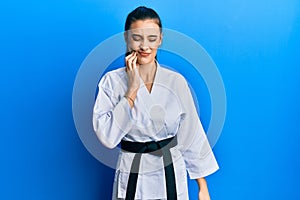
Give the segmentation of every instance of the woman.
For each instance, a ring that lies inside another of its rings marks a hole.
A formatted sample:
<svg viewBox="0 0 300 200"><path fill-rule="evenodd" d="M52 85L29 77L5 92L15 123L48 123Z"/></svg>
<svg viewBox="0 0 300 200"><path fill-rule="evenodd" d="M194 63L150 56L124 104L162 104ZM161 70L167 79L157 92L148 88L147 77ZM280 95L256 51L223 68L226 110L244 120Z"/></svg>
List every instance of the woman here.
<svg viewBox="0 0 300 200"><path fill-rule="evenodd" d="M156 60L157 48L162 44L162 26L160 18L154 10L146 7L138 7L127 16L124 36L127 46L126 67L111 71L104 75L99 84L99 92L94 106L93 121L94 129L101 143L109 148L114 148L121 142L121 150L116 169L113 191L113 199L165 199L172 200L179 199L188 200L187 170L191 179L196 179L199 186L199 200L209 200L210 198L206 182L204 177L214 172L219 168L211 149L196 111L192 97L187 83L182 75L160 66Z"/></svg>

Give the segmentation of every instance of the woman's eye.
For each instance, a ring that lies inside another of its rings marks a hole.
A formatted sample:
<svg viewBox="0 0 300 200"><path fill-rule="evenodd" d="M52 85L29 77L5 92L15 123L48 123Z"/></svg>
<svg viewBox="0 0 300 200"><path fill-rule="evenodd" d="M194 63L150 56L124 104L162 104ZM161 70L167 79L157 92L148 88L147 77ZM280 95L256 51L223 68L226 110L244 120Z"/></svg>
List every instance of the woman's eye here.
<svg viewBox="0 0 300 200"><path fill-rule="evenodd" d="M155 42L157 39L157 37L150 37L148 40L151 42Z"/></svg>
<svg viewBox="0 0 300 200"><path fill-rule="evenodd" d="M134 36L131 38L135 41L141 41L143 39L139 36Z"/></svg>

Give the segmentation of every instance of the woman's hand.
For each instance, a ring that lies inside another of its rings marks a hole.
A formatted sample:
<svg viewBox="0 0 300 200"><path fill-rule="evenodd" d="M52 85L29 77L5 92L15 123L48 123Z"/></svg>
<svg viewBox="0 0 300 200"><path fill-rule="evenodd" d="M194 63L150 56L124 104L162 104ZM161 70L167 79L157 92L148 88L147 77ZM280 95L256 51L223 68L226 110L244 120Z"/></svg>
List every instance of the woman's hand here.
<svg viewBox="0 0 300 200"><path fill-rule="evenodd" d="M206 190L201 190L200 189L199 194L198 196L199 200L210 200L210 196L208 190L204 191Z"/></svg>
<svg viewBox="0 0 300 200"><path fill-rule="evenodd" d="M197 178L197 182L199 187L199 192L198 196L199 200L210 200L210 197L207 185L205 178L199 178L198 180Z"/></svg>
<svg viewBox="0 0 300 200"><path fill-rule="evenodd" d="M125 95L127 98L132 108L135 99L136 97L137 90L139 89L140 85L139 65L137 62L137 54L136 52L132 52L132 53L127 56L126 55L125 61L126 59L126 71L128 78L128 89Z"/></svg>

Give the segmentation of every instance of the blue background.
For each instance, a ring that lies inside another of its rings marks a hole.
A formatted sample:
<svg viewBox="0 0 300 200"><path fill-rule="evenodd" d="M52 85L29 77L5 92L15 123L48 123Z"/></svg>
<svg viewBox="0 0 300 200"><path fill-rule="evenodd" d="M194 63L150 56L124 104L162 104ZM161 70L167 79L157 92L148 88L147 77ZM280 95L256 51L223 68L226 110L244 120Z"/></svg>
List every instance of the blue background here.
<svg viewBox="0 0 300 200"><path fill-rule="evenodd" d="M223 78L227 96L227 113L225 125L220 139L214 147L214 151L220 166L220 170L207 178L212 200L269 199L300 199L299 181L300 157L299 132L300 116L300 76L299 60L300 44L300 2L295 0L273 0L251 1L239 0L217 1L192 1L150 0L146 1L92 0L49 0L41 1L0 1L0 57L1 61L0 84L1 91L0 108L1 157L0 174L0 199L110 199L114 171L102 164L86 151L77 134L72 117L72 90L76 74L82 62L89 52L102 41L123 30L126 14L139 5L147 5L157 10L163 21L163 26L179 31L193 38L202 45L214 60ZM190 199L196 199L197 187L193 180L190 184ZM209 109L204 109L201 114L205 128L209 122ZM168 60L167 54L163 59Z"/></svg>

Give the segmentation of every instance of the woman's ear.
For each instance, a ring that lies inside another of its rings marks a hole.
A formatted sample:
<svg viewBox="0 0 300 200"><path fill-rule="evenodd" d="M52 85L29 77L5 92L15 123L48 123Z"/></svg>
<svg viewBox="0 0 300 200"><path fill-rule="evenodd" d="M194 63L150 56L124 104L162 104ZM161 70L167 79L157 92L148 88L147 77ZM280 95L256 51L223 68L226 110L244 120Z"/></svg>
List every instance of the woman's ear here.
<svg viewBox="0 0 300 200"><path fill-rule="evenodd" d="M126 57L129 53L128 42L128 31L125 31L124 34L124 38L126 45Z"/></svg>
<svg viewBox="0 0 300 200"><path fill-rule="evenodd" d="M126 54L130 53L131 49L130 51L129 45L128 36L128 31L125 31L124 34L124 38L126 45Z"/></svg>
<svg viewBox="0 0 300 200"><path fill-rule="evenodd" d="M161 31L160 36L159 47L162 43L163 37L163 33Z"/></svg>
<svg viewBox="0 0 300 200"><path fill-rule="evenodd" d="M127 45L128 43L128 34L126 30L124 33L124 39L126 43Z"/></svg>

